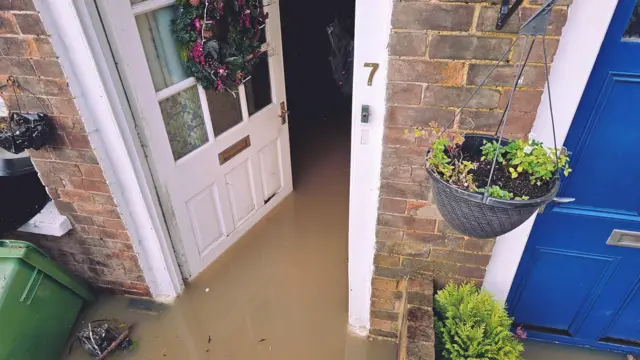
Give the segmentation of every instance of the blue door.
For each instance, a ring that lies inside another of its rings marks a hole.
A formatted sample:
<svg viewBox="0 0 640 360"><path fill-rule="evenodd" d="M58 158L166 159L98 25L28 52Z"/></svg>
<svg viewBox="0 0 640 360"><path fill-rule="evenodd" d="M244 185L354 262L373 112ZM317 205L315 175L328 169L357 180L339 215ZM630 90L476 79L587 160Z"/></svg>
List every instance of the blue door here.
<svg viewBox="0 0 640 360"><path fill-rule="evenodd" d="M510 313L515 317L515 322L522 325L532 338L604 349L640 353L640 38L639 0L620 0L564 145L572 152L571 167L575 170L563 183L558 196L576 198L574 203L548 205L544 213L538 216L529 239L507 301Z"/></svg>

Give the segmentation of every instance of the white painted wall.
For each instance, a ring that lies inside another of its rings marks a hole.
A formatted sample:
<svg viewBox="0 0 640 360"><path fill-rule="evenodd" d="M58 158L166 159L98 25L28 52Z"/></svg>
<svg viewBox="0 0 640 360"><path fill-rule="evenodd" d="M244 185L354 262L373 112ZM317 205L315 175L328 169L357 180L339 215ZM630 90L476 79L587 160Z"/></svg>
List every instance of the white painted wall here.
<svg viewBox="0 0 640 360"><path fill-rule="evenodd" d="M550 77L550 81L558 144L563 144L572 122L617 4L617 0L575 0L569 9L568 19L562 34ZM497 238L496 245L485 276L484 287L499 301L506 301L509 292L536 216L535 214L525 223L511 232ZM536 139L545 143L549 146L553 146L553 139L547 90L545 90L532 130Z"/></svg>
<svg viewBox="0 0 640 360"><path fill-rule="evenodd" d="M368 335L371 289L371 283L373 272L373 259L375 251L375 235L379 193L383 127L385 112L385 105L388 59L387 47L391 26L392 0L356 0L356 7L352 123L351 169L350 188L349 233L349 326L352 332L362 335ZM372 86L366 85L372 68L364 67L364 63L379 63L379 69L375 75ZM370 105L369 124L362 124L360 117L362 105Z"/></svg>

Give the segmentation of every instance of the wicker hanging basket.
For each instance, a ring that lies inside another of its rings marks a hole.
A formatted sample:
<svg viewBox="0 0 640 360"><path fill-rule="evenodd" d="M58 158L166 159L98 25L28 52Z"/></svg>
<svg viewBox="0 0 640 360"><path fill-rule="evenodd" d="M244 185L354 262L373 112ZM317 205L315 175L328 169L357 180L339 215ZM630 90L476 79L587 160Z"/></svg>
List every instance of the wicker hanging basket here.
<svg viewBox="0 0 640 360"><path fill-rule="evenodd" d="M493 238L509 232L521 225L540 208L552 200L558 192L560 182L558 178L554 178L551 190L546 196L529 200L505 200L488 197L484 202L482 193L473 193L457 188L446 182L436 173L432 169L427 168L431 183L431 188L435 202L442 216L452 228L464 235L476 238ZM467 134L462 145L464 153L479 153L484 140L491 141L499 139L495 136Z"/></svg>
<svg viewBox="0 0 640 360"><path fill-rule="evenodd" d="M499 199L488 196L488 190L491 184L499 152L496 150L488 180L483 193L472 193L456 187L442 179L440 175L427 165L427 171L431 180L431 188L435 202L442 216L452 228L464 235L477 238L492 238L508 233L522 224L534 214L537 210L553 200L561 186L558 174L551 181L549 192L543 196L528 200L511 200ZM509 142L503 136L513 98L536 40L536 36L541 35L544 55L546 82L551 124L554 131L554 148L557 149L554 120L550 93L545 35L551 10L557 0L548 0L521 28L518 35L511 45L476 88L469 98L445 128L443 133L451 128L456 119L498 66L507 56L518 40L523 37L524 41L516 74L506 107L494 136L471 134L467 134L462 145L462 152L468 154L481 154L484 141L495 141L499 144L498 149ZM556 157L556 173L559 174L559 165Z"/></svg>

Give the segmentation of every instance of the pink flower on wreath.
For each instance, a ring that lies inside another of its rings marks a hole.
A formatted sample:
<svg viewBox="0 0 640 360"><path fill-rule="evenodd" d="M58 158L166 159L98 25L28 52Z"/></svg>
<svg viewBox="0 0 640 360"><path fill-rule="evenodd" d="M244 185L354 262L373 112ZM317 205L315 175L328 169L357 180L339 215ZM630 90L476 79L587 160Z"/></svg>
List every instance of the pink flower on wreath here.
<svg viewBox="0 0 640 360"><path fill-rule="evenodd" d="M214 85L216 89L216 91L221 92L223 89L223 85L222 81L218 80L216 80L214 84Z"/></svg>
<svg viewBox="0 0 640 360"><path fill-rule="evenodd" d="M205 65L205 62L202 43L198 41L194 43L192 48L189 53L189 57L190 57L197 63L201 65Z"/></svg>
<svg viewBox="0 0 640 360"><path fill-rule="evenodd" d="M195 18L192 23L193 23L194 26L197 32L199 32L201 29L201 25L200 20L199 18Z"/></svg>
<svg viewBox="0 0 640 360"><path fill-rule="evenodd" d="M228 71L227 72L227 68L224 64L217 69L217 72L219 77L223 77L227 75Z"/></svg>
<svg viewBox="0 0 640 360"><path fill-rule="evenodd" d="M242 84L244 76L244 74L240 72L237 72L236 77L236 85L238 85Z"/></svg>
<svg viewBox="0 0 640 360"><path fill-rule="evenodd" d="M522 327L523 326L519 326L516 330L514 335L519 338L521 339L525 339L527 338L527 334L525 331Z"/></svg>
<svg viewBox="0 0 640 360"><path fill-rule="evenodd" d="M242 13L242 16L240 20L240 26L251 27L250 20L250 10L245 8Z"/></svg>

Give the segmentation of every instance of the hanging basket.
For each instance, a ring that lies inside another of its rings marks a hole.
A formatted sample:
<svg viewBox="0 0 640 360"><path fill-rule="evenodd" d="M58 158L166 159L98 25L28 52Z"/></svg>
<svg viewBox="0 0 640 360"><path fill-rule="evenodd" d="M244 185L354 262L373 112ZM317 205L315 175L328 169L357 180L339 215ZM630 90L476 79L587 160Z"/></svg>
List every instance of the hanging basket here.
<svg viewBox="0 0 640 360"><path fill-rule="evenodd" d="M558 178L554 178L550 192L542 197L529 200L504 200L490 197L483 201L484 197L482 193L473 193L457 188L446 182L435 172L431 169L427 168L428 173L431 180L431 189L437 206L442 216L452 228L466 236L477 238L493 238L508 233L522 224L540 208L551 201L557 193L560 185ZM464 153L481 153L480 148L485 140L490 141L499 140L495 136L467 134L462 145ZM502 140L503 144L508 141Z"/></svg>
<svg viewBox="0 0 640 360"><path fill-rule="evenodd" d="M517 37L472 93L438 137L442 136L449 130L456 120L501 62L505 60L517 41L522 37L525 41L520 54L515 78L509 96L507 104L494 136L471 134L465 135L461 150L462 154L477 155L479 159L483 153L481 148L486 141L497 142L488 179L481 193L473 193L457 187L445 181L429 164L425 164L431 181L431 187L436 204L442 216L452 228L464 235L477 238L493 238L510 232L525 222L540 208L553 200L560 188L559 172L560 168L557 154L555 158L555 175L548 185L548 193L525 200L514 200L500 199L489 196L489 190L494 178L500 148L508 145L509 141L503 137L513 98L533 48L537 36L541 35L544 54L544 67L551 124L553 131L554 151L558 151L549 83L549 75L545 34L549 23L549 17L556 0L546 0L545 4L522 26Z"/></svg>
<svg viewBox="0 0 640 360"><path fill-rule="evenodd" d="M51 137L52 133L51 128L51 122L47 114L41 113L30 114L13 112L9 118L7 123L4 129L0 130L0 147L15 154L19 154L28 149L33 149L38 150L44 146Z"/></svg>

